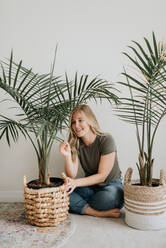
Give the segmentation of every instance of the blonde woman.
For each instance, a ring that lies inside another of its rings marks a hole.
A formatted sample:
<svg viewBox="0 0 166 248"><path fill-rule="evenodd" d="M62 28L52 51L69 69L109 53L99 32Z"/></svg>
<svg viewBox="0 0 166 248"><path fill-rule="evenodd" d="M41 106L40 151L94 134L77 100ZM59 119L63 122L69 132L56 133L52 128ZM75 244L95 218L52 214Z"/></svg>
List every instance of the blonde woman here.
<svg viewBox="0 0 166 248"><path fill-rule="evenodd" d="M69 194L70 200L69 211L78 214L85 214L100 217L120 217L120 208L122 208L124 200L123 195L123 186L121 180L121 173L118 162L116 146L113 137L109 134L105 134L101 132L98 122L94 114L88 105L80 105L74 109L74 110L71 114L69 125L70 124L68 143L66 140L60 144L60 152L65 158L65 169L67 177L66 180L66 188ZM85 173L85 178L76 178L78 170L79 161Z"/></svg>

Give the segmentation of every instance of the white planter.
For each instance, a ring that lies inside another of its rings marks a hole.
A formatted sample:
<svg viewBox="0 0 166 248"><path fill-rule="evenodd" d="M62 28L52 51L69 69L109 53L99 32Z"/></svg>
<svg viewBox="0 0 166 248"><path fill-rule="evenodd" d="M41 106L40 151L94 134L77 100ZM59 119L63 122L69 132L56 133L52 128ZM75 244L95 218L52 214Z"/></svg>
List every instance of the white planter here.
<svg viewBox="0 0 166 248"><path fill-rule="evenodd" d="M166 228L166 191L165 178L166 172L162 171L160 173L160 179L153 179L153 181L159 185L152 187L135 185L133 184L139 183L139 180L131 180L132 173L132 169L130 167L126 173L124 183L124 188L125 210L125 222L130 226L137 229L146 230L157 230L161 229Z"/></svg>

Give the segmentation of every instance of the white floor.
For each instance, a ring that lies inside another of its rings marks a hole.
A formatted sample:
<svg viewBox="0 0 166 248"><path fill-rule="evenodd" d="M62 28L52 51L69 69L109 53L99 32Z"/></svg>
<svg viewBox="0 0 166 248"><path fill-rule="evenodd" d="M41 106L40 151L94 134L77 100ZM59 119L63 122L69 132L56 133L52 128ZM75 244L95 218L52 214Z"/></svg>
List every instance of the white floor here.
<svg viewBox="0 0 166 248"><path fill-rule="evenodd" d="M73 234L62 248L92 248L90 247L99 248L166 248L166 230L154 231L144 231L138 230L131 228L125 224L124 219L124 213L122 209L122 214L119 219L105 218L100 218L88 216L84 216L76 215L72 214L73 220L75 223L75 230Z"/></svg>

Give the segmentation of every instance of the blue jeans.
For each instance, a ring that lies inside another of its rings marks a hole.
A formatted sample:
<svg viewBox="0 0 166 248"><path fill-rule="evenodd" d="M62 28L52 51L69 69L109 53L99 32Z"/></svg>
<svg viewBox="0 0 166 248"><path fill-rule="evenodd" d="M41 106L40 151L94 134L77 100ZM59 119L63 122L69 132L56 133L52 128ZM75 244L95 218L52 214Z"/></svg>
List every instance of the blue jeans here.
<svg viewBox="0 0 166 248"><path fill-rule="evenodd" d="M80 214L84 214L85 213L85 209L89 206L94 209L97 210L108 210L116 208L122 208L124 203L124 193L123 186L121 180L119 178L112 182L108 185L103 187L95 185L95 186L78 187L69 195L70 201L69 208L69 212L74 213Z"/></svg>

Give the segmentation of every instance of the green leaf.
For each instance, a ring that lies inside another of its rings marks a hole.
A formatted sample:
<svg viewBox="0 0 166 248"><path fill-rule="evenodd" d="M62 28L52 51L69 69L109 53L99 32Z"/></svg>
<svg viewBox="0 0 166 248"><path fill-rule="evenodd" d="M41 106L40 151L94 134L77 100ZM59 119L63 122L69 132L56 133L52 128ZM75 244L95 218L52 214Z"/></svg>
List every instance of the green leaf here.
<svg viewBox="0 0 166 248"><path fill-rule="evenodd" d="M9 73L9 85L11 85L11 81L12 69L13 53L13 52L12 50L10 60Z"/></svg>
<svg viewBox="0 0 166 248"><path fill-rule="evenodd" d="M154 32L152 32L153 40L154 49L156 58L157 61L158 59L158 51L157 44Z"/></svg>
<svg viewBox="0 0 166 248"><path fill-rule="evenodd" d="M136 49L131 46L128 47L131 48L139 59L143 65L145 69L146 70L148 75L151 75L152 74L152 70L150 66L149 68L149 62L147 65L146 63L143 59L141 55L138 53Z"/></svg>
<svg viewBox="0 0 166 248"><path fill-rule="evenodd" d="M151 59L150 58L142 47L138 42L134 41L132 42L135 43L138 47L142 53L144 57L148 63L151 68L155 67L154 66Z"/></svg>
<svg viewBox="0 0 166 248"><path fill-rule="evenodd" d="M123 54L129 58L138 68L141 72L149 77L150 76L148 72L141 66L140 65L137 61L134 60L131 56L124 52Z"/></svg>
<svg viewBox="0 0 166 248"><path fill-rule="evenodd" d="M155 65L156 65L156 60L152 49L150 44L148 40L144 37L144 39L146 43L148 49L151 57Z"/></svg>
<svg viewBox="0 0 166 248"><path fill-rule="evenodd" d="M21 67L22 63L22 62L21 60L18 66L17 70L14 81L13 88L15 89L18 77Z"/></svg>

